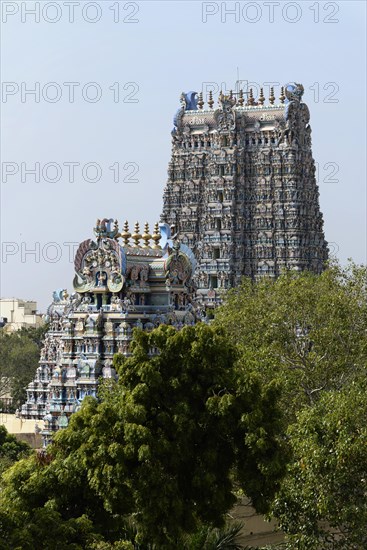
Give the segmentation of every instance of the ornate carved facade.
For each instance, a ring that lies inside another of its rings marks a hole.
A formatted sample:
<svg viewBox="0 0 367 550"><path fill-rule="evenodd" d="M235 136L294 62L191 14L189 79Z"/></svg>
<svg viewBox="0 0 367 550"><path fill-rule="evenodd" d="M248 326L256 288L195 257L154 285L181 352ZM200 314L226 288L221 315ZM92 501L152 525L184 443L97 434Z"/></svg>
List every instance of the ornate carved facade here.
<svg viewBox="0 0 367 550"><path fill-rule="evenodd" d="M134 234L130 234L126 222L123 233L119 233L117 223L105 218L102 222L98 220L95 228L96 240L88 239L80 244L75 257L74 293L69 296L66 290L55 291L52 304L48 309L50 328L46 335L35 379L27 388L27 400L20 413L23 418L44 419L47 428L43 431L44 443L48 443L54 431L67 425L69 416L78 409L85 395L96 396L100 380L117 377L113 365L113 355L118 352L128 356L134 327L149 331L163 323L181 327L194 324L201 314L192 302L191 276L195 268L195 260L191 251L170 236L169 228L163 224L150 235L147 223L142 236L136 223ZM118 241L121 236L123 244Z"/></svg>
<svg viewBox="0 0 367 550"><path fill-rule="evenodd" d="M276 106L273 89L267 106L262 90L256 103L251 90L246 105L241 90L236 99L234 94L220 95L218 109L213 109L214 101L209 93L208 109L204 110L202 96L192 92L181 96L182 105L174 119L175 128L172 133L172 156L168 172L168 181L165 188L162 221L174 226L182 241L194 251L197 263L194 281L198 288L196 297L208 306L219 302L222 291L239 283L243 274L255 279L265 274L275 277L285 268L321 272L328 252L323 232L323 222L319 207L319 195L311 146L311 132L308 106L302 102L303 88L301 84L289 84L281 91L280 104Z"/></svg>

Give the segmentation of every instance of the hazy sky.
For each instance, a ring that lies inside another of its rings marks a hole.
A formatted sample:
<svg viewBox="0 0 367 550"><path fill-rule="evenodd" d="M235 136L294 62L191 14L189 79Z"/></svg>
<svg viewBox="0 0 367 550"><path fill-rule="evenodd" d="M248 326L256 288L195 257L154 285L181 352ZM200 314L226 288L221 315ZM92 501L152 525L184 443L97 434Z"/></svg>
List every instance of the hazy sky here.
<svg viewBox="0 0 367 550"><path fill-rule="evenodd" d="M269 87L269 83L283 84L291 81L302 82L305 88L304 100L310 107L314 157L319 167L320 204L324 215L326 238L343 264L349 256L358 262L366 263L366 186L365 159L366 143L365 2L295 2L267 1L245 2L155 1L121 2L107 0L98 2L10 2L2 1L1 76L2 80L1 127L1 296L38 300L39 310L44 311L51 298L53 289L67 287L71 292L73 275L72 244L93 236L92 230L96 219L106 217L153 223L159 219L171 147L172 118L179 105L181 91L208 89L208 85L229 90L235 87L238 66L240 79Z"/></svg>

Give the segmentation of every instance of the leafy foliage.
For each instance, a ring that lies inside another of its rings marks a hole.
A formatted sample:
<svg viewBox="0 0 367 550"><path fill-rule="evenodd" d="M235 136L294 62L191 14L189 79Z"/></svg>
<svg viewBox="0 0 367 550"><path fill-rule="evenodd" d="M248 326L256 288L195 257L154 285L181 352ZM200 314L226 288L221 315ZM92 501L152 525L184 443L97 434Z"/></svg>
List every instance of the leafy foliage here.
<svg viewBox="0 0 367 550"><path fill-rule="evenodd" d="M13 435L9 434L4 426L0 425L0 476L2 472L16 461L30 453L30 448L27 443L17 440Z"/></svg>
<svg viewBox="0 0 367 550"><path fill-rule="evenodd" d="M267 510L284 469L283 450L278 440L279 416L277 405L278 390L275 384L263 385L256 377L234 368L235 351L221 331L200 324L177 332L174 328L163 326L150 333L135 331L131 358L115 357L115 365L120 375L118 384L102 387L100 404L93 398L85 399L80 411L72 416L68 428L58 433L46 456L37 456L18 463L4 475L4 486L1 498L5 517L0 534L16 548L59 548L56 541L61 540L71 548L88 547L104 548L103 543L116 548L180 548L188 534L197 532L203 524L215 527L223 526L223 515L234 503L233 485L236 478L261 512ZM134 527L133 541L129 532L129 517Z"/></svg>
<svg viewBox="0 0 367 550"><path fill-rule="evenodd" d="M73 416L67 429L59 433L47 453L20 461L4 474L0 519L0 548L93 548L97 550L234 549L238 547L235 530L224 526L223 515L234 503L234 486L242 489L260 512L269 512L269 504L289 540L278 547L294 550L354 550L366 548L367 499L366 422L367 405L365 376L367 360L367 268L350 264L345 270L334 264L321 275L287 272L276 280L244 281L241 288L232 291L210 327L203 324L177 331L171 327L162 327L150 333L135 331L131 357L115 356L115 366L120 373L119 383L105 383L100 390L100 400L85 399L81 411ZM286 476L281 480L288 459Z"/></svg>
<svg viewBox="0 0 367 550"><path fill-rule="evenodd" d="M298 415L298 421L289 430L289 438L294 457L289 466L289 472L275 501L274 510L284 531L290 535L290 548L311 549L341 549L345 550L362 549L367 547L367 424L367 383L362 379L341 391L326 392L315 407L305 409Z"/></svg>
<svg viewBox="0 0 367 550"><path fill-rule="evenodd" d="M323 391L341 388L365 371L367 360L367 341L366 337L367 315L367 268L351 264L345 270L335 264L321 274L286 272L276 280L265 278L255 283L245 279L241 287L230 291L226 305L217 313L215 323L223 327L231 341L237 344L242 362L266 382L275 379L282 383L283 408L286 412L285 419L289 422L294 421L296 411L305 405L311 405L316 402Z"/></svg>
<svg viewBox="0 0 367 550"><path fill-rule="evenodd" d="M184 545L185 550L245 550L244 547L237 542L238 536L242 528L242 524L237 522L222 529L215 529L203 526L199 531L187 539Z"/></svg>
<svg viewBox="0 0 367 550"><path fill-rule="evenodd" d="M19 334L27 337L36 344L39 350L41 349L45 335L49 328L49 323L45 323L38 327L22 327L19 332Z"/></svg>
<svg viewBox="0 0 367 550"><path fill-rule="evenodd" d="M237 342L240 360L267 383L271 380L279 381L283 390L281 404L290 456L288 470L271 512L278 518L281 527L290 537L286 547L292 550L323 549L361 549L367 547L366 532L366 433L364 425L366 417L365 379L367 360L367 268L350 263L345 269L335 264L321 274L286 272L276 280L263 279L255 283L244 279L242 287L229 292L227 304L216 315L215 324L223 327L230 341Z"/></svg>
<svg viewBox="0 0 367 550"><path fill-rule="evenodd" d="M47 329L47 324L39 328L23 328L17 332L7 333L4 329L0 329L0 397L3 397L10 392L13 401L14 410L22 405L26 398L26 393L25 389L29 383L33 380L38 364L40 351L42 340Z"/></svg>

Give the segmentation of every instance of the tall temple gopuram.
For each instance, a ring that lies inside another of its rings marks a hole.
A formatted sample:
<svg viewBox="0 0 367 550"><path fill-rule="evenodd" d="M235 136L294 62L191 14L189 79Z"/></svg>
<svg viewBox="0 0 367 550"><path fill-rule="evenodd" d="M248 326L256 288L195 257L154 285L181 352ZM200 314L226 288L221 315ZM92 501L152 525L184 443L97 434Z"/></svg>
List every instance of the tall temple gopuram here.
<svg viewBox="0 0 367 550"><path fill-rule="evenodd" d="M284 269L307 270L320 273L329 253L324 236L322 215L319 208L319 195L311 146L310 114L307 105L302 102L303 86L299 84L288 84L281 92L278 104L272 88L267 105L262 90L256 102L251 89L245 102L243 91L219 96L218 107L214 109L214 102L211 92L205 110L202 94L191 92L181 95L181 107L175 115L172 136L172 155L168 171L168 180L164 193L162 220L174 228L181 241L192 249L198 263L194 279L197 288L197 300L210 307L221 301L223 291L240 283L242 275L256 279L264 274L275 278Z"/></svg>

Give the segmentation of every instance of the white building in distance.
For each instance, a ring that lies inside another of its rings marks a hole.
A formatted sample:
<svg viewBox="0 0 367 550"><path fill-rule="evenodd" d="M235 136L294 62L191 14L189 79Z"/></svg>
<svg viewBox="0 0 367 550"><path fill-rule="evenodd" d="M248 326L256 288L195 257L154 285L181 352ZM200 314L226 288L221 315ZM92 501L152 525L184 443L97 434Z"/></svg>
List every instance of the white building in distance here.
<svg viewBox="0 0 367 550"><path fill-rule="evenodd" d="M22 328L33 327L37 328L43 324L42 314L37 313L37 302L33 301L24 300L16 298L0 298L0 327L4 326L6 331L13 332Z"/></svg>

